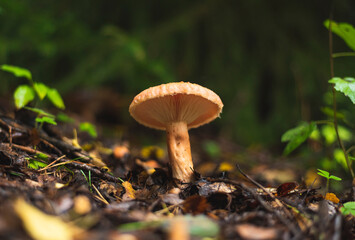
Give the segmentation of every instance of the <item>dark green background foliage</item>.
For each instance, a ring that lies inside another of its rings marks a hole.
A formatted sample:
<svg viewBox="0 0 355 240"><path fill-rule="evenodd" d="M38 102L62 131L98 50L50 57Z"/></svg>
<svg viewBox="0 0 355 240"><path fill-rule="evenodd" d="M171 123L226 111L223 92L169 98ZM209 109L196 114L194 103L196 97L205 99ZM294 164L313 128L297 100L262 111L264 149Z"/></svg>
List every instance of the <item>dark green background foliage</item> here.
<svg viewBox="0 0 355 240"><path fill-rule="evenodd" d="M113 1L63 0L59 1L37 0L0 0L0 64L9 64L31 69L34 79L56 88L64 95L81 88L110 87L129 100L122 106L122 114L127 114L129 101L138 92L150 86L172 81L186 81L198 83L211 89L220 95L225 105L221 119L209 125L212 131L230 137L243 144L259 143L268 144L279 143L281 134L299 121L324 118L319 108L324 105L324 95L329 89L329 78L328 33L322 22L329 17L331 1L285 1L235 0L223 1L217 0L195 1ZM354 0L335 1L333 20L355 24ZM335 59L335 72L338 77L354 76L354 57ZM20 83L7 73L0 73L2 94L12 91ZM335 35L334 40L334 52L349 51L345 43Z"/></svg>

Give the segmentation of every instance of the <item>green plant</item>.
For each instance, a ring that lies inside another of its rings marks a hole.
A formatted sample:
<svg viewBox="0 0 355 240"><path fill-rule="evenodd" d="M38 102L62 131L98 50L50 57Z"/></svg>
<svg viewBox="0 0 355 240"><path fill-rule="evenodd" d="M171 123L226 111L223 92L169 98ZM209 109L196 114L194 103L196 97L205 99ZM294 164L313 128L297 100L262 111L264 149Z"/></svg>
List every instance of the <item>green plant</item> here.
<svg viewBox="0 0 355 240"><path fill-rule="evenodd" d="M33 81L31 72L29 70L15 66L5 64L0 66L3 71L9 72L15 75L13 76L26 78L30 84L24 84L17 87L14 93L14 98L16 109L20 109L26 106L30 102L34 100L36 96L42 101L46 96L54 106L60 109L65 109L64 103L59 93L55 88L51 88L40 82L35 82Z"/></svg>
<svg viewBox="0 0 355 240"><path fill-rule="evenodd" d="M36 122L36 128L41 128L45 122L46 123L56 125L55 116L44 111L44 110L37 108L26 107L27 104L34 100L36 95L41 102L46 96L54 106L60 109L64 109L65 107L64 103L59 93L56 89L51 88L40 82L35 82L33 81L31 72L29 70L15 66L5 64L0 66L3 71L10 72L15 76L20 78L22 77L28 80L29 84L24 84L17 87L13 94L14 98L15 105L17 109L25 108L26 109L37 113Z"/></svg>
<svg viewBox="0 0 355 240"><path fill-rule="evenodd" d="M86 176L86 174L82 171L84 170L80 170L81 172L88 184L90 192L92 192L92 184L91 175L91 171L88 172L88 176Z"/></svg>
<svg viewBox="0 0 355 240"><path fill-rule="evenodd" d="M328 120L313 121L309 123L303 122L296 127L285 132L281 138L281 142L288 142L283 153L286 155L290 153L298 147L318 130L316 125L323 124L327 124L328 127L322 127L322 132L328 144L333 142L334 139L336 139L340 147L346 167L349 171L353 179L355 177L351 162L355 158L349 155L355 150L355 146L351 146L347 149L344 142L352 140L352 133L345 128L339 125L338 120L342 120L346 124L350 125L345 117L345 115L337 112L336 92L342 93L351 100L352 103L355 104L355 79L351 77L345 77L343 78L334 76L334 66L333 59L338 57L347 56L355 56L355 52L336 53L333 54L332 45L332 33L334 33L343 39L350 48L355 51L355 30L353 26L347 23L337 23L328 19L323 23L329 30L329 40L330 60L331 78L328 82L332 85L332 108L326 107L321 110L332 119ZM342 163L341 158L335 148L334 153L335 159ZM322 170L324 175L319 174L325 177L329 176L329 172L326 176L326 171Z"/></svg>
<svg viewBox="0 0 355 240"><path fill-rule="evenodd" d="M83 122L79 124L79 131L87 132L91 137L96 138L97 136L97 134L96 127L92 124L88 122Z"/></svg>
<svg viewBox="0 0 355 240"><path fill-rule="evenodd" d="M342 212L343 215L353 214L351 215L355 216L355 202L351 201L352 202L348 202L344 203L343 207L339 210Z"/></svg>
<svg viewBox="0 0 355 240"><path fill-rule="evenodd" d="M330 179L337 181L341 181L342 179L336 176L332 175L330 175L330 173L324 170L318 169L316 170L318 170L317 174L327 179L326 188L326 194L329 190L329 185Z"/></svg>

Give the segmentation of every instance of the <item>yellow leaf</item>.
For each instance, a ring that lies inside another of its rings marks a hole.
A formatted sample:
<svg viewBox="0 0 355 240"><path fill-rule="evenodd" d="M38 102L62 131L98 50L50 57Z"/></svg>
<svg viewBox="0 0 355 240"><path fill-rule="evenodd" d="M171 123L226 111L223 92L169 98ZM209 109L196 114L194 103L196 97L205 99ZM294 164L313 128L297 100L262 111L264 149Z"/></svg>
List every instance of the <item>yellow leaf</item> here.
<svg viewBox="0 0 355 240"><path fill-rule="evenodd" d="M227 162L222 162L219 167L219 171L223 172L226 171L231 171L234 167L234 166Z"/></svg>
<svg viewBox="0 0 355 240"><path fill-rule="evenodd" d="M126 195L127 194L129 198L134 199L135 199L135 191L132 186L128 181L123 182L122 184L126 191Z"/></svg>
<svg viewBox="0 0 355 240"><path fill-rule="evenodd" d="M336 204L339 203L339 199L337 197L334 193L327 193L325 197L325 199L331 201Z"/></svg>
<svg viewBox="0 0 355 240"><path fill-rule="evenodd" d="M151 158L151 156L155 156L159 159L160 159L164 158L165 154L163 149L157 146L146 146L148 147L144 147L141 151L141 156L144 158Z"/></svg>
<svg viewBox="0 0 355 240"><path fill-rule="evenodd" d="M23 223L26 230L31 237L36 240L67 240L74 239L74 236L78 234L81 230L64 222L59 218L54 216L48 215L42 212L36 208L31 205L27 203L22 199L17 199L14 205L14 208L16 212L21 219Z"/></svg>

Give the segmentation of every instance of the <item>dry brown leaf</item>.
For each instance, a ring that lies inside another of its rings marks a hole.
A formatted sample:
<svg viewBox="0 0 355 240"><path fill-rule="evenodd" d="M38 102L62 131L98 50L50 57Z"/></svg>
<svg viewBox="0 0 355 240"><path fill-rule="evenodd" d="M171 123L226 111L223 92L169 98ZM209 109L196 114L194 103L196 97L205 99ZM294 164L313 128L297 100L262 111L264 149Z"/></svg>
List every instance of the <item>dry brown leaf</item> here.
<svg viewBox="0 0 355 240"><path fill-rule="evenodd" d="M210 205L208 203L206 198L198 195L193 195L186 199L183 203L183 208L185 212L191 213L195 215L198 214L203 213L209 209L210 207Z"/></svg>

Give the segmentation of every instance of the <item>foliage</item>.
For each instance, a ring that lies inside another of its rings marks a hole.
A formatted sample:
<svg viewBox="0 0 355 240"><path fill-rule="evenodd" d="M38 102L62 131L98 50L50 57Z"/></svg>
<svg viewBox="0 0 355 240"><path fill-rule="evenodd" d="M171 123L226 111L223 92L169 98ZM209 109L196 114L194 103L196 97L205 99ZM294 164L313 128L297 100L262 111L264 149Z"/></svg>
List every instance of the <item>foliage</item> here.
<svg viewBox="0 0 355 240"><path fill-rule="evenodd" d="M332 175L330 175L330 173L324 170L318 169L316 170L318 170L317 174L324 177L328 180L333 179L331 180L341 181L342 179L336 176Z"/></svg>
<svg viewBox="0 0 355 240"><path fill-rule="evenodd" d="M324 170L318 169L316 170L318 170L317 174L327 179L325 192L328 193L329 191L329 183L331 179L337 181L341 181L342 179L336 176L332 175L330 175L330 173ZM326 196L328 195L326 194L325 194Z"/></svg>
<svg viewBox="0 0 355 240"><path fill-rule="evenodd" d="M20 109L26 106L29 102L33 101L35 97L35 92L41 101L47 96L51 103L55 106L60 109L64 109L65 107L64 103L60 95L57 90L49 87L42 83L32 81L32 75L30 71L26 69L15 66L7 65L1 65L1 69L5 71L9 72L13 74L17 77L26 77L29 81L30 85L22 85L18 86L14 93L14 98L16 109Z"/></svg>
<svg viewBox="0 0 355 240"><path fill-rule="evenodd" d="M355 202L346 202L340 210L342 213L342 214L346 215L351 214L354 216L355 216Z"/></svg>
<svg viewBox="0 0 355 240"><path fill-rule="evenodd" d="M310 123L302 122L295 128L291 129L284 133L281 139L282 142L288 142L284 150L284 154L287 155L290 153L303 143L312 133L312 132L316 130L317 125L313 122Z"/></svg>
<svg viewBox="0 0 355 240"><path fill-rule="evenodd" d="M96 127L92 124L88 122L83 122L79 124L79 131L87 132L91 137L96 138L97 136L97 134Z"/></svg>
<svg viewBox="0 0 355 240"><path fill-rule="evenodd" d="M324 23L325 26L329 29L331 22L331 28L332 32L336 34L344 40L349 47L350 48L355 51L355 30L353 26L351 24L347 23L338 23L334 21L326 20Z"/></svg>
<svg viewBox="0 0 355 240"><path fill-rule="evenodd" d="M4 64L0 66L3 71L9 72L13 74L17 77L21 77L28 78L26 79L32 80L32 75L30 71L26 69L15 66Z"/></svg>
<svg viewBox="0 0 355 240"><path fill-rule="evenodd" d="M345 96L349 97L353 104L355 104L355 79L351 77L342 78L338 77L333 77L334 73L332 71L332 77L328 82L334 87L332 100L333 102L333 109L327 108L323 108L323 112L332 118L330 121L321 121L311 122L310 124L304 123L300 126L286 132L282 137L282 141L289 141L289 142L284 151L285 155L289 153L299 146L303 142L310 137L312 132L316 129L316 124L329 124L321 129L328 145L332 144L337 138L340 148L334 150L334 159L347 168L354 179L354 174L352 167L351 157L349 153L353 150L355 150L350 147L347 151L343 141L351 141L353 138L352 133L342 126L338 125L338 117L347 123L344 115L337 112L336 97L336 91L343 93ZM323 23L327 28L342 38L352 50L355 50L355 30L352 25L345 23L337 23L333 21L327 20ZM326 178L327 178L327 190L329 180L331 179L339 181L341 179L332 175L330 176L328 172L323 170L318 169L318 174ZM333 58L335 57L334 53L331 57L331 64L333 64ZM314 128L310 128L311 124Z"/></svg>
<svg viewBox="0 0 355 240"><path fill-rule="evenodd" d="M355 103L355 79L353 78L347 77L349 78L343 78L335 77L331 79L330 78L329 83L335 84L334 88L338 91L343 93L344 95L349 97L354 105ZM354 39L355 37L355 32L354 34Z"/></svg>

